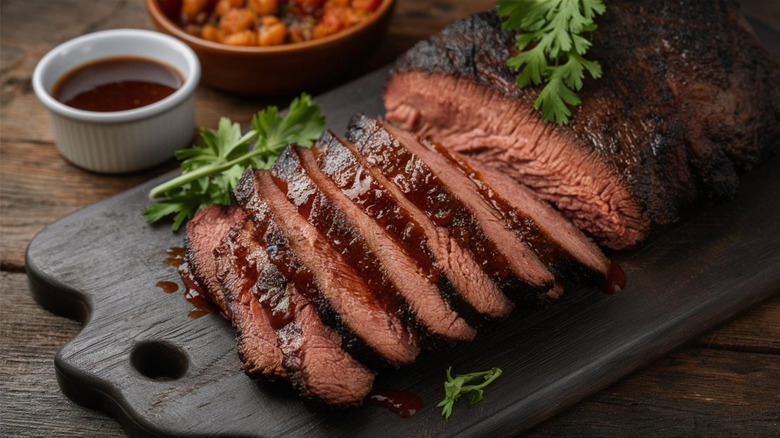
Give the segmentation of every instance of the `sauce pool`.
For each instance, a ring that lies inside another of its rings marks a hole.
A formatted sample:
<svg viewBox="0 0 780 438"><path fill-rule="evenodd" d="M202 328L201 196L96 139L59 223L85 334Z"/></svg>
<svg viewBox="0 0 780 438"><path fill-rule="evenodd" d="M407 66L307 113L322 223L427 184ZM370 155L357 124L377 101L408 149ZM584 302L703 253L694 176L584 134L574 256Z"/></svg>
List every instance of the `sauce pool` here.
<svg viewBox="0 0 780 438"><path fill-rule="evenodd" d="M174 282L166 281L161 281L157 283L156 282L156 286L162 289L164 292L169 293L175 293L179 289L178 285Z"/></svg>
<svg viewBox="0 0 780 438"><path fill-rule="evenodd" d="M67 73L57 81L53 88L53 96L59 101L71 107L82 110L98 112L109 112L135 109L157 102L174 93L184 83L181 74L173 68L164 64L143 58L127 57L107 58L85 64Z"/></svg>
<svg viewBox="0 0 780 438"><path fill-rule="evenodd" d="M606 281L601 287L603 292L610 295L618 293L626 287L626 275L620 266L616 262L611 262L610 265Z"/></svg>
<svg viewBox="0 0 780 438"><path fill-rule="evenodd" d="M184 297L194 308L188 312L188 316L192 318L198 318L213 312L214 308L210 301L204 294L204 288L195 277L192 272L189 265L186 261L186 249L181 247L172 247L167 249L166 254L167 256L163 263L167 265L176 267L184 285ZM174 293L178 291L179 287L177 283L169 281L160 281L155 285L167 293Z"/></svg>
<svg viewBox="0 0 780 438"><path fill-rule="evenodd" d="M386 408L403 418L408 418L420 411L423 407L422 400L415 394L409 391L397 390L375 390L370 393L366 399L367 404Z"/></svg>

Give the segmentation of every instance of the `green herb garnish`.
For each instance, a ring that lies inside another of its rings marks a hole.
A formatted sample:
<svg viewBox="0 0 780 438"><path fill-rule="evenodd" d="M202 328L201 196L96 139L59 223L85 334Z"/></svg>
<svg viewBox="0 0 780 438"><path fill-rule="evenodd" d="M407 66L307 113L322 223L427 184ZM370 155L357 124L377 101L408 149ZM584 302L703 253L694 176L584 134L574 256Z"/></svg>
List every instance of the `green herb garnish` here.
<svg viewBox="0 0 780 438"><path fill-rule="evenodd" d="M599 62L585 59L585 55L592 43L581 35L593 31L598 27L593 21L595 16L603 14L605 10L604 0L496 0L498 15L503 18L503 28L518 33L516 38L519 54L509 59L507 65L518 71L517 86L522 87L547 83L534 103L534 109L541 109L545 121L554 122L560 125L567 124L571 115L568 105L578 105L582 102L575 93L582 88L585 69L595 80L602 76L602 71Z"/></svg>
<svg viewBox="0 0 780 438"><path fill-rule="evenodd" d="M483 389L491 383L502 374L502 370L498 368L493 368L489 371L472 373L463 375L456 375L454 379L451 375L451 366L446 371L447 380L444 384L445 394L445 398L436 407L442 407L442 416L448 418L451 416L453 405L461 396L465 395L469 400L472 405L477 403L483 399ZM467 385L467 384L475 381L482 383Z"/></svg>
<svg viewBox="0 0 780 438"><path fill-rule="evenodd" d="M303 94L291 103L288 114L283 118L278 115L278 108L274 106L259 112L252 118L252 130L242 135L240 125L226 118L221 119L217 130L201 128L200 132L202 145L176 151L175 156L181 161L182 174L152 189L149 196L153 200L161 200L144 211L144 216L148 222L153 223L174 214L172 230L177 231L185 221L191 218L199 208L214 204L229 205L231 200L231 195L245 169L249 167L264 169L270 168L286 145L293 143L309 148L322 134L325 126L325 118L321 113L318 105L311 102L309 95Z"/></svg>

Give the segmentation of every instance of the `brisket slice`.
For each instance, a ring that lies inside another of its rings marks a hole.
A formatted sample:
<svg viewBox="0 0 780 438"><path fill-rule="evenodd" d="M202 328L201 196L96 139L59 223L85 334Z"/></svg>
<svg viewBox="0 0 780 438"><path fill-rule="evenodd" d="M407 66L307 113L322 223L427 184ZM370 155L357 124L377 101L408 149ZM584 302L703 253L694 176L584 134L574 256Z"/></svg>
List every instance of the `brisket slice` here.
<svg viewBox="0 0 780 438"><path fill-rule="evenodd" d="M220 310L223 316L229 319L230 315L222 289L216 277L216 268L214 256L214 250L228 233L232 227L243 222L248 214L242 208L235 206L226 207L214 205L198 210L194 216L186 225L185 245L187 250L187 261L190 272L196 282L201 286L201 290Z"/></svg>
<svg viewBox="0 0 780 438"><path fill-rule="evenodd" d="M537 198L532 191L505 174L429 140L424 138L423 144L445 157L474 183L484 199L499 212L511 228L529 243L539 259L549 267L559 281L582 284L604 282L609 271L610 262L598 247L570 222L564 218L546 203Z"/></svg>
<svg viewBox="0 0 780 438"><path fill-rule="evenodd" d="M382 306L385 312L401 320L407 319L408 311L396 288L390 281L378 259L372 254L355 222L312 181L311 177L303 167L298 150L288 146L281 152L270 172L276 184L303 217L326 238L328 242L361 277L365 281L369 291Z"/></svg>
<svg viewBox="0 0 780 438"><path fill-rule="evenodd" d="M260 373L270 378L288 378L303 396L332 405L359 405L372 387L374 373L355 360L341 348L342 340L340 336L322 323L314 307L270 261L265 248L265 236L260 234L253 220L246 220L242 226L235 227L215 252L219 275L238 333L238 350L246 372L250 374Z"/></svg>
<svg viewBox="0 0 780 438"><path fill-rule="evenodd" d="M527 293L537 296L548 291L553 285L553 276L538 259L531 249L508 228L498 213L490 207L477 191L473 183L444 158L420 144L417 138L407 132L361 115L356 115L351 121L349 129L350 140L357 144L366 161L386 175L404 194L409 200L426 213L433 222L449 229L464 247L468 248L496 283L504 290Z"/></svg>
<svg viewBox="0 0 780 438"><path fill-rule="evenodd" d="M394 366L413 362L420 349L396 316L387 313L382 305L371 292L365 282L346 261L343 256L328 243L327 239L302 217L274 182L270 172L259 170L246 170L235 191L239 203L249 211L256 223L263 221L273 224L278 233L278 243L266 240L269 257L285 276L293 280L297 288L311 301L326 302L336 317L322 317L325 322L336 323L343 337L346 328L375 353Z"/></svg>
<svg viewBox="0 0 780 438"><path fill-rule="evenodd" d="M433 138L447 146L497 168L533 188L544 199L552 202L580 228L592 234L600 243L613 248L626 248L644 240L653 228L677 220L680 210L690 205L701 192L716 197L733 194L738 180L733 168L747 168L778 147L780 95L777 70L749 32L730 2L641 1L613 1L599 22L590 56L600 61L605 70L602 79L587 83L581 94L583 105L575 108L571 124L561 127L544 123L532 106L539 89L518 89L513 82L516 74L505 65L506 59L516 53L514 36L502 30L495 12L477 14L450 26L443 33L415 46L397 62L384 94L388 119Z"/></svg>
<svg viewBox="0 0 780 438"><path fill-rule="evenodd" d="M324 402L329 405L337 405L344 406L361 404L372 388L375 373L356 360L342 349L340 336L322 323L314 306L295 290L293 285L289 283L291 306L296 307L295 320L277 332L285 359L284 363L293 383L303 395Z"/></svg>
<svg viewBox="0 0 780 438"><path fill-rule="evenodd" d="M257 241L254 223L248 219L241 223L237 224L214 251L217 270L217 277L222 287L233 325L237 329L238 352L243 364L242 369L249 374L261 374L271 379L290 377L283 365L284 355L279 347L275 331L273 314L282 303L288 300L285 280L268 260L264 247ZM256 295L254 289L257 285L261 285Z"/></svg>
<svg viewBox="0 0 780 438"><path fill-rule="evenodd" d="M436 285L387 233L372 219L350 201L320 170L312 153L308 148L288 147L280 155L271 172L277 179L277 183L301 214L325 236L365 280L379 301L383 301L388 312L401 316L400 308L405 308L410 315L411 324L420 326L424 333L448 340L471 340L477 332L454 312L440 294Z"/></svg>
<svg viewBox="0 0 780 438"><path fill-rule="evenodd" d="M331 132L326 132L313 151L321 170L353 203L385 229L405 251L413 257L429 278L437 282L442 292L455 310L469 321L479 322L481 316L493 318L505 316L512 310L513 305L490 279L470 253L459 246L446 228L434 224L424 213L405 198L398 188L375 169L365 165L355 146L337 137Z"/></svg>

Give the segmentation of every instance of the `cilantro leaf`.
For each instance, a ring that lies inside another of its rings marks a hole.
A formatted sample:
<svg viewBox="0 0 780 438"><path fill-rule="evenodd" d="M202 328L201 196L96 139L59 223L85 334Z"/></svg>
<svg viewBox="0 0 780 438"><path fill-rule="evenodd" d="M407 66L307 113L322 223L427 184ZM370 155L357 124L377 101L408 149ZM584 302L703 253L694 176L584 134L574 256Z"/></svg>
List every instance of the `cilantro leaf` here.
<svg viewBox="0 0 780 438"><path fill-rule="evenodd" d="M535 109L541 109L545 121L563 125L569 122L571 114L570 106L580 105L581 101L576 94L582 87L586 70L594 80L600 78L602 71L599 62L586 59L585 55L593 44L581 34L596 30L595 16L603 14L606 8L602 0L496 0L498 15L504 19L502 26L506 29L517 33L516 40L519 53L508 60L506 65L518 71L517 84L521 88L533 85L546 84L533 105Z"/></svg>
<svg viewBox="0 0 780 438"><path fill-rule="evenodd" d="M309 95L303 94L293 101L286 116L280 117L278 108L273 106L257 113L252 120L252 130L242 134L241 126L226 118L221 118L217 129L200 128L200 145L176 151L175 155L181 162L182 174L152 189L149 199L161 201L150 206L144 213L145 219L151 224L173 215L173 232L177 231L185 221L193 217L198 208L214 204L228 205L231 201L231 194L247 167L269 169L286 145L293 143L310 148L321 135L325 127L325 118L321 113L318 105L312 102Z"/></svg>
<svg viewBox="0 0 780 438"><path fill-rule="evenodd" d="M452 413L452 409L455 403L460 397L465 395L472 405L477 403L483 399L484 392L484 388L491 383L502 374L502 370L498 368L493 368L489 371L472 373L461 375L457 375L453 378L451 374L452 367L449 367L446 372L447 381L444 383L445 397L437 406L442 408L442 416L449 418ZM474 384L468 384L475 381L482 383Z"/></svg>

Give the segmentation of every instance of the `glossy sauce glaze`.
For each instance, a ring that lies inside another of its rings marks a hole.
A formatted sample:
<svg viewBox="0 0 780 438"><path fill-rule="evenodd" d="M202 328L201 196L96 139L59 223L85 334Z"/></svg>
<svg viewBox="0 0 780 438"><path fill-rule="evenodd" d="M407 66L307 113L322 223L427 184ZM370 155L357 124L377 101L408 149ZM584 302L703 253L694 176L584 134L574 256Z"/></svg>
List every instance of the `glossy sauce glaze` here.
<svg viewBox="0 0 780 438"><path fill-rule="evenodd" d="M447 273L447 251L439 240L440 236L435 227L425 214L402 196L391 191L392 183L386 180L378 170L365 165L355 145L339 138L328 130L312 150L322 172L341 189L344 194L388 232L393 239L414 259L431 282L439 286L440 291L457 313L472 324L481 324L482 318L451 281L451 273Z"/></svg>
<svg viewBox="0 0 780 438"><path fill-rule="evenodd" d="M452 236L473 254L475 259L480 261L483 269L500 287L511 290L523 284L511 270L510 265L494 244L485 234L482 228L476 221L471 211L452 193L445 186L426 164L374 121L364 121L358 129L360 138L359 144L360 150L367 162L376 167L403 192L407 199L424 212L438 226L447 228Z"/></svg>
<svg viewBox="0 0 780 438"><path fill-rule="evenodd" d="M403 314L403 299L384 273L378 258L373 255L358 230L345 215L319 188L309 176L294 149L290 149L281 156L272 170L274 182L296 207L301 215L323 235L327 237L328 241L366 281L369 290L388 313L399 316Z"/></svg>
<svg viewBox="0 0 780 438"><path fill-rule="evenodd" d="M252 207L254 213L255 233L260 244L264 247L269 260L286 279L291 280L296 289L307 301L313 305L324 324L332 328L342 338L342 348L358 360L369 366L379 367L383 364L376 354L342 322L341 318L333 309L330 304L320 291L313 272L305 266L291 249L288 241L276 224L271 219L272 215L265 203L258 203ZM274 312L269 315L275 327L282 327L293 320L295 308L291 307L289 312Z"/></svg>
<svg viewBox="0 0 780 438"><path fill-rule="evenodd" d="M571 259L570 255L551 242L545 233L541 231L536 223L532 218L513 208L506 199L492 189L484 180L483 176L466 162L450 152L446 147L427 139L421 139L421 143L448 159L448 161L458 168L473 182L484 199L499 212L508 223L513 231L520 236L521 240L527 242L539 259L546 265L554 264L558 261Z"/></svg>
<svg viewBox="0 0 780 438"><path fill-rule="evenodd" d="M315 280L313 272L305 267L289 247L289 242L277 227L266 220L255 222L257 240L264 246L268 259L286 279L290 280L300 294L304 296L306 300L313 303L323 318L332 324L333 320L326 317L332 315L332 311L321 312L327 305L320 292ZM278 330L291 322L294 318L295 307L291 304L286 309L280 308L274 311L269 308L266 310L273 327Z"/></svg>
<svg viewBox="0 0 780 438"><path fill-rule="evenodd" d="M183 83L182 76L173 68L158 62L142 58L122 57L124 58L106 58L83 65L67 73L55 83L52 94L57 100L71 107L81 110L99 112L109 112L129 110L146 106L161 100L174 93Z"/></svg>
<svg viewBox="0 0 780 438"><path fill-rule="evenodd" d="M265 224L259 226L251 219L245 221L244 225L237 233L227 240L229 247L228 252L231 262L231 275L235 275L237 281L232 287L238 289L238 300L244 302L244 296L250 296L253 305L258 305L265 314L272 328L277 331L282 329L294 320L296 310L287 293L287 279L277 270L268 268L273 264L267 255L262 234L266 232L267 228Z"/></svg>
<svg viewBox="0 0 780 438"><path fill-rule="evenodd" d="M403 418L408 418L423 409L423 401L415 394L409 391L397 390L374 390L366 397L366 403L372 405L386 408Z"/></svg>
<svg viewBox="0 0 780 438"><path fill-rule="evenodd" d="M422 268L430 276L437 280L439 273L434 266L434 257L430 250L424 230L407 211L399 206L392 196L370 173L358 160L350 149L330 132L323 135L321 147L312 148L320 168L342 191L345 195L388 232Z"/></svg>

